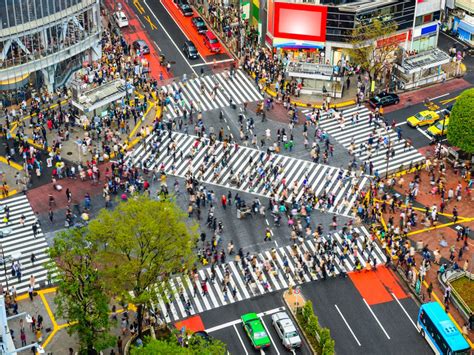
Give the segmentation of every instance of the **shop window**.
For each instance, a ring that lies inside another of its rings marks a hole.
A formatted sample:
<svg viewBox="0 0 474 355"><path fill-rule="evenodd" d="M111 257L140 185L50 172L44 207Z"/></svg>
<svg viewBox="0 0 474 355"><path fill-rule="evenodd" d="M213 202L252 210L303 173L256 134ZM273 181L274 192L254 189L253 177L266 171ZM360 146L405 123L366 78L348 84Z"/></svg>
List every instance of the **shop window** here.
<svg viewBox="0 0 474 355"><path fill-rule="evenodd" d="M433 21L433 15L432 13L430 14L424 15L423 18L423 23L428 23Z"/></svg>

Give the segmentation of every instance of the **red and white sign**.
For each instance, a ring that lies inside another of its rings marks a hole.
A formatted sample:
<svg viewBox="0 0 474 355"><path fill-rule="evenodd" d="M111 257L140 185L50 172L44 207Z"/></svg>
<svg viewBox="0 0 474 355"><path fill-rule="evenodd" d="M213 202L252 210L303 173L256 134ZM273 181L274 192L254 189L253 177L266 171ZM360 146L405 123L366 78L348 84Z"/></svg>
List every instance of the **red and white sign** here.
<svg viewBox="0 0 474 355"><path fill-rule="evenodd" d="M377 47L381 47L385 46L396 45L398 44L407 41L407 35L409 40L410 38L408 34L412 32L403 32L403 33L395 35L390 37L377 40Z"/></svg>
<svg viewBox="0 0 474 355"><path fill-rule="evenodd" d="M327 7L314 5L277 2L273 3L274 13L274 20L272 24L274 28L274 37L284 38L296 40L303 40L319 42L325 42L326 34Z"/></svg>

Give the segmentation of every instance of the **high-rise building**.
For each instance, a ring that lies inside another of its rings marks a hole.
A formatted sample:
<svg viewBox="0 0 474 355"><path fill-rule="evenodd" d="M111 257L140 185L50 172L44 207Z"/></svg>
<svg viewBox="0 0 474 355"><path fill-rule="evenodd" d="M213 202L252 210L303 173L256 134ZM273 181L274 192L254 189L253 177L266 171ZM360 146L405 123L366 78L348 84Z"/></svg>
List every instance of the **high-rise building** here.
<svg viewBox="0 0 474 355"><path fill-rule="evenodd" d="M24 95L28 88L39 88L44 86L50 91L62 86L67 80L73 71L78 69L86 61L93 61L99 59L101 55L101 33L102 29L99 0L0 0L0 91L3 101L16 98L20 95Z"/></svg>

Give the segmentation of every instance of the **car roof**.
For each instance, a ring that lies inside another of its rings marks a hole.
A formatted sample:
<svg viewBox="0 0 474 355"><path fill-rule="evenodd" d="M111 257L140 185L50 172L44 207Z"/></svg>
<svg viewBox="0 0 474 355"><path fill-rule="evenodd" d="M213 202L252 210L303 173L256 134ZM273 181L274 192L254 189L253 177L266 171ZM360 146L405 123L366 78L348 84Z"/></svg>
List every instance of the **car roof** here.
<svg viewBox="0 0 474 355"><path fill-rule="evenodd" d="M192 18L192 20L204 22L204 21L200 16L196 16Z"/></svg>
<svg viewBox="0 0 474 355"><path fill-rule="evenodd" d="M433 112L429 110L425 110L420 112L419 113L424 116L429 114L433 113Z"/></svg>
<svg viewBox="0 0 474 355"><path fill-rule="evenodd" d="M210 39L215 39L216 37L213 33L213 32L209 30L207 31L206 31L205 35Z"/></svg>
<svg viewBox="0 0 474 355"><path fill-rule="evenodd" d="M120 15L122 17L126 17L125 13L122 11L117 11L116 14Z"/></svg>
<svg viewBox="0 0 474 355"><path fill-rule="evenodd" d="M195 47L194 43L192 41L188 40L186 40L185 43L187 46L194 46Z"/></svg>

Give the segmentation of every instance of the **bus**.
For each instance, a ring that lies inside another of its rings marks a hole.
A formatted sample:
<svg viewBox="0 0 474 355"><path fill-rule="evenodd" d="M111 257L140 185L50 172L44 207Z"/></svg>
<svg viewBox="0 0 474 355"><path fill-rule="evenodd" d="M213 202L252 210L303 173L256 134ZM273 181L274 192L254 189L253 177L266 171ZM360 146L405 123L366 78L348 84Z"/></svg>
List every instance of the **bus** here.
<svg viewBox="0 0 474 355"><path fill-rule="evenodd" d="M433 350L435 354L452 355L470 355L470 347L466 340L438 302L431 302L422 305L420 308L417 320L417 327L420 333L426 340Z"/></svg>

